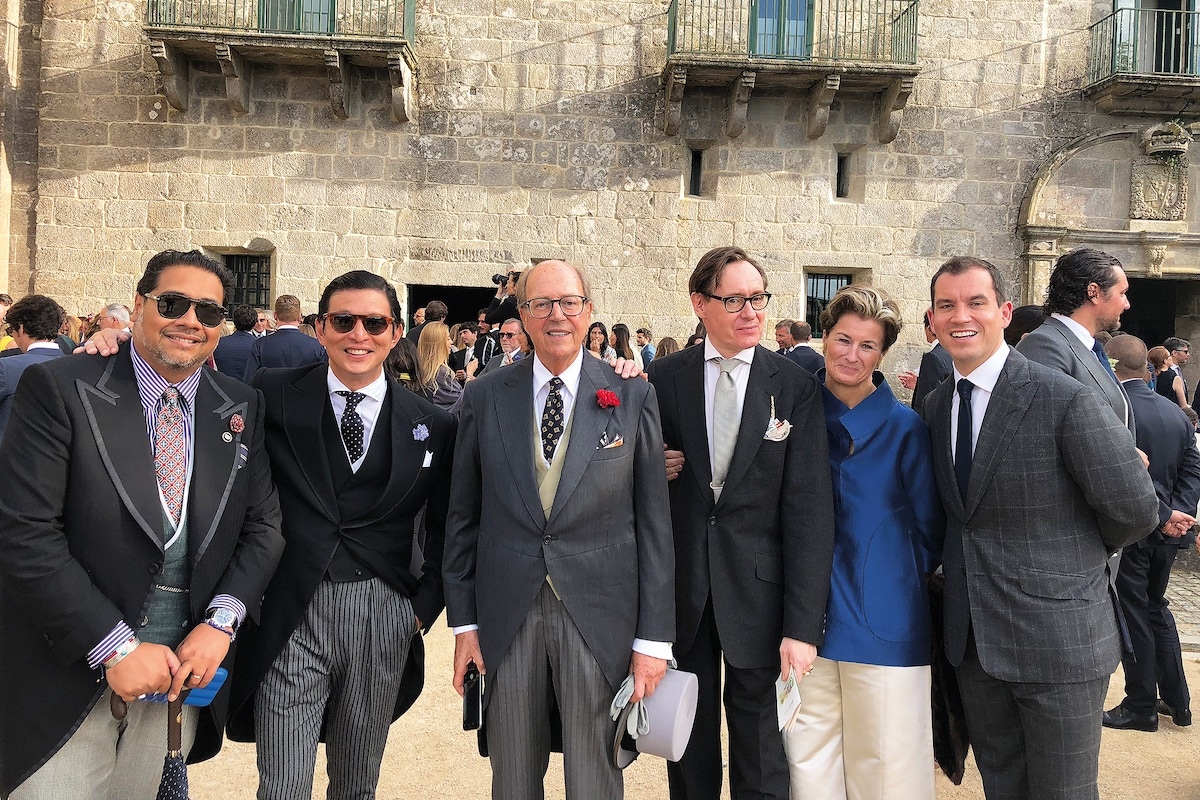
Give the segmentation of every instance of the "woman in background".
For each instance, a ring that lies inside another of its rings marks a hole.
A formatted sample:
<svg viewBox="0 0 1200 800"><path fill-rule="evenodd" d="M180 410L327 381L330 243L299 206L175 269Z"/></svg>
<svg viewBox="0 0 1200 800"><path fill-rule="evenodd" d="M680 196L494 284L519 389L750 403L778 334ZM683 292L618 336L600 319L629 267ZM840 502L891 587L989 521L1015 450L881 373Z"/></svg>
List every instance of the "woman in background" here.
<svg viewBox="0 0 1200 800"><path fill-rule="evenodd" d="M635 361L640 371L644 367L640 353L631 343L629 327L622 323L617 323L612 327L613 347L618 358Z"/></svg>
<svg viewBox="0 0 1200 800"><path fill-rule="evenodd" d="M462 386L455 380L454 375L447 363L450 352L451 344L448 327L443 322L427 322L421 331L418 344L418 357L417 382L425 396L436 405L445 410L453 410L462 394Z"/></svg>
<svg viewBox="0 0 1200 800"><path fill-rule="evenodd" d="M824 642L809 675L799 684L803 701L796 724L784 736L794 798L833 800L935 800L931 702L931 632L926 576L940 564L944 523L933 471L928 428L918 415L897 400L877 368L898 335L902 324L898 306L873 287L853 285L840 290L821 314L826 368L820 371L835 501L834 560Z"/></svg>
<svg viewBox="0 0 1200 800"><path fill-rule="evenodd" d="M599 321L593 321L589 327L587 338L587 352L591 355L605 361L610 361L616 358L616 353L609 344L608 332L604 324Z"/></svg>
<svg viewBox="0 0 1200 800"><path fill-rule="evenodd" d="M680 351L680 346L674 338L670 337L663 337L656 347L655 358L659 358Z"/></svg>
<svg viewBox="0 0 1200 800"><path fill-rule="evenodd" d="M1148 359L1154 371L1154 390L1182 408L1187 408L1191 405L1187 402L1182 378L1174 370L1174 361L1168 350L1162 346L1155 346L1148 351Z"/></svg>

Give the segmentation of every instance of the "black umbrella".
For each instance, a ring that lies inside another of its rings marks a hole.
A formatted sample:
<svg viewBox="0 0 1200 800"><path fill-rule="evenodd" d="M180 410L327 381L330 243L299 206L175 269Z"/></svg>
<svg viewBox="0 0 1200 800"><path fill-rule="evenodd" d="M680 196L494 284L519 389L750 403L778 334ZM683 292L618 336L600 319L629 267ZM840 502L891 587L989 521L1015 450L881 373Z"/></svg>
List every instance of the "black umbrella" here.
<svg viewBox="0 0 1200 800"><path fill-rule="evenodd" d="M183 698L182 694L168 705L168 722L167 741L168 751L165 758L162 777L155 800L188 800L189 794L187 772L182 750L182 718Z"/></svg>

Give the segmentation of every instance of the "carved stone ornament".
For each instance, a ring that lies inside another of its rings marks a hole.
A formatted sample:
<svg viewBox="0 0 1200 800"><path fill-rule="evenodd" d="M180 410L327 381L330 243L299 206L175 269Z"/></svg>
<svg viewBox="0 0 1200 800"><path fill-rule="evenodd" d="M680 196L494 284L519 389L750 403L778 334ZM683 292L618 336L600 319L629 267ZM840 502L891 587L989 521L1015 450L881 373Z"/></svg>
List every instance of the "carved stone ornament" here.
<svg viewBox="0 0 1200 800"><path fill-rule="evenodd" d="M1144 151L1147 155L1156 156L1167 156L1186 153L1193 137L1180 123L1172 121L1155 125L1142 132L1141 143Z"/></svg>
<svg viewBox="0 0 1200 800"><path fill-rule="evenodd" d="M1185 218L1187 210L1189 157L1185 154L1173 154L1164 159L1154 157L1136 159L1132 166L1130 196L1130 218L1137 219L1177 221Z"/></svg>
<svg viewBox="0 0 1200 800"><path fill-rule="evenodd" d="M1148 276L1154 278L1161 278L1163 274L1163 265L1167 252L1167 248L1164 244L1146 247L1146 252L1148 259Z"/></svg>

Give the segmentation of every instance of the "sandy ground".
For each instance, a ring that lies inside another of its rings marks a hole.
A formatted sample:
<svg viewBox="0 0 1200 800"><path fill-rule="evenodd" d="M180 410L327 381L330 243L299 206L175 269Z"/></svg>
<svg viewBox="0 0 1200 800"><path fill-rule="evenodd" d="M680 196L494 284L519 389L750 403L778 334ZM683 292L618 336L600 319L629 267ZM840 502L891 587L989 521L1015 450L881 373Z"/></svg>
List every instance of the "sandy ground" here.
<svg viewBox="0 0 1200 800"><path fill-rule="evenodd" d="M431 665L424 693L416 705L392 727L383 765L378 795L381 799L418 798L428 800L489 797L490 778L488 762L477 754L474 735L462 732L460 699L449 686L453 638L448 630L440 626L427 639L427 664ZM1200 724L1181 730L1164 717L1156 734L1104 730L1100 770L1100 787L1103 800L1200 800ZM192 800L248 800L254 797L257 783L253 746L228 742L220 757L190 768ZM626 797L630 800L657 800L667 797L664 761L644 756L625 771ZM939 800L982 800L983 794L977 769L970 763L962 786L956 787L939 775L937 794ZM551 759L546 798L563 798L560 756ZM1194 694L1200 698L1200 654L1187 654L1187 675ZM1106 708L1117 704L1123 695L1123 680L1119 671L1112 680ZM319 758L313 799L325 797L323 753ZM1200 700L1192 708L1200 712Z"/></svg>

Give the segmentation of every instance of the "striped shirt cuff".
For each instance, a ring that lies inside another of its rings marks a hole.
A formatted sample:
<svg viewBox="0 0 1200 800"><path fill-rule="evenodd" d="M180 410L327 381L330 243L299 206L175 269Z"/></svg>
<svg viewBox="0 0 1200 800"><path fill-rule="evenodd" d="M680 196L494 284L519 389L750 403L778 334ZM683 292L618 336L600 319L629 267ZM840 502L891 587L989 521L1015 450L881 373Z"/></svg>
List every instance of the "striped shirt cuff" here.
<svg viewBox="0 0 1200 800"><path fill-rule="evenodd" d="M207 610L211 611L215 609L223 609L231 611L237 616L239 629L245 620L246 614L246 608L244 604L234 596L226 594L219 594L213 598L209 605Z"/></svg>
<svg viewBox="0 0 1200 800"><path fill-rule="evenodd" d="M91 669L99 668L106 659L115 652L118 646L133 637L134 633L127 623L121 621L114 628L101 642L87 654L87 664Z"/></svg>

